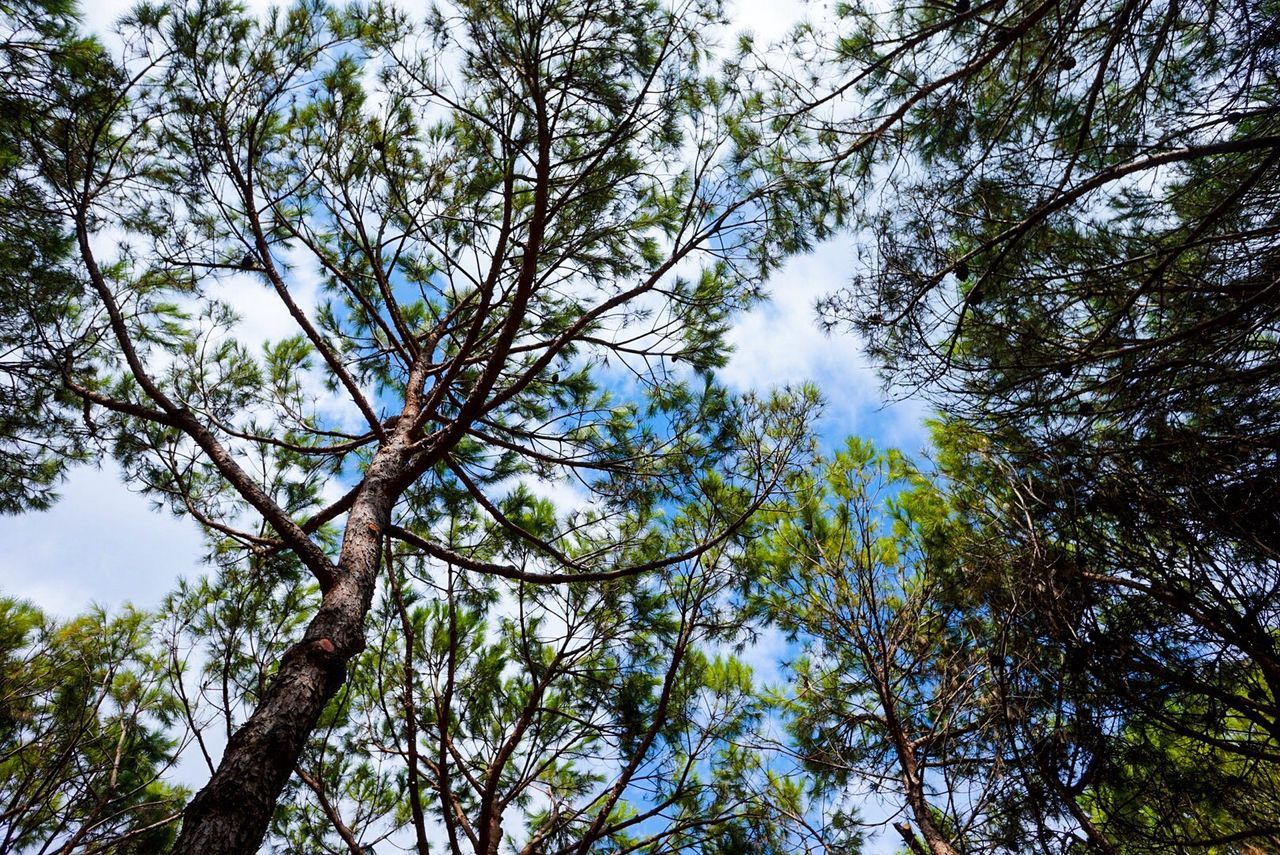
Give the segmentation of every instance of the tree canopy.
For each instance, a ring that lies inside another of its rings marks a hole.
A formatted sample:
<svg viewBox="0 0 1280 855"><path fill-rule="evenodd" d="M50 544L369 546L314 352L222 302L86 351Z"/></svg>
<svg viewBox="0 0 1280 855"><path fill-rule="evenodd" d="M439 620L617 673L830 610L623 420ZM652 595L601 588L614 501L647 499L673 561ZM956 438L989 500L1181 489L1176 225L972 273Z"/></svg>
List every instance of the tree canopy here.
<svg viewBox="0 0 1280 855"><path fill-rule="evenodd" d="M0 599L0 850L52 852L448 851L452 853L860 852L869 825L888 825L910 853L1245 851L1280 846L1280 505L1276 371L1279 8L1275 4L1065 0L840 5L829 22L799 26L782 46L730 45L724 10L715 0L453 2L411 12L393 3L301 2L256 16L230 0L180 0L134 6L108 44L86 36L61 0L12 0L0 9L0 512L47 509L68 466L113 460L129 488L202 528L209 572L184 578L158 609L55 619L28 603ZM939 410L929 463L814 424L826 390L805 386L741 395L720 382L733 323L765 298L785 260L831 238L857 247L849 286L818 303L821 322L860 334L892 391L921 395ZM765 686L750 664L760 632L784 636L779 685ZM199 768L196 793L174 783L176 766Z"/></svg>
<svg viewBox="0 0 1280 855"><path fill-rule="evenodd" d="M139 6L123 23L125 55L93 54L102 72L67 77L28 68L32 83L66 91L14 131L28 150L18 174L41 193L32 210L73 241L66 260L84 289L66 310L26 329L24 345L54 367L61 400L80 401L95 450L116 456L131 484L204 525L220 566L282 596L251 615L244 632L282 634L276 660L262 663L247 720L228 702L229 744L209 783L186 808L179 851L239 851L257 844L312 732L366 643L364 623L384 568L396 565L448 592L428 566L534 584L576 585L674 573L691 562L710 573L803 446L811 393L799 390L760 401L728 397L706 374L721 358L720 336L733 312L757 299L763 275L825 227L825 179L774 167L785 141L755 134L749 93L702 65L713 6L514 4L507 8L462 4L415 23L394 7L302 4L257 21L229 2ZM295 329L268 343L241 341L227 281L250 282L278 301ZM502 809L529 781L503 786L512 745L481 778L463 779L485 818L470 834L478 851L497 851ZM558 517L517 480L571 477L588 496L580 513ZM558 652L570 662L605 656L612 620L580 601L559 619L606 637ZM635 769L596 808L592 835L604 829ZM448 612L452 621L475 621L483 611ZM503 636L538 634L521 621ZM531 704L549 690L537 676ZM446 655L463 657L458 635Z"/></svg>
<svg viewBox="0 0 1280 855"><path fill-rule="evenodd" d="M1012 674L1020 694L1054 700L1057 738L1083 757L1142 758L1090 802L1108 818L1093 848L1211 846L1274 835L1277 617L1276 368L1277 9L1267 4L962 3L949 7L890 11L851 5L829 62L844 73L834 91L857 90L874 115L896 117L895 136L883 135L865 116L824 122L832 158L860 157L878 192L858 213L869 245L850 287L822 302L827 324L851 324L865 335L892 385L921 390L950 415L944 447L997 532L1002 551L965 584L1017 633L1009 648L1054 650L1053 660ZM1068 792L1089 785L1064 765L1055 775Z"/></svg>

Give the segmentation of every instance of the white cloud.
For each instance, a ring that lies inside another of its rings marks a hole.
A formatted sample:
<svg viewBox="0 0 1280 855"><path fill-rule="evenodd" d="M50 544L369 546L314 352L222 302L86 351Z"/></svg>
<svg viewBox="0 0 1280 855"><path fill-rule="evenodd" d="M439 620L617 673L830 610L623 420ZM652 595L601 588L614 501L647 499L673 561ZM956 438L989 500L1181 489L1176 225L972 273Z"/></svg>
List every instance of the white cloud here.
<svg viewBox="0 0 1280 855"><path fill-rule="evenodd" d="M194 575L201 569L202 538L194 523L152 510L148 499L123 489L117 469L110 463L101 469L83 467L73 470L61 491L63 498L50 511L0 519L0 589L4 594L31 600L45 610L66 617L82 612L92 603L116 609L125 602L154 609L180 576Z"/></svg>
<svg viewBox="0 0 1280 855"><path fill-rule="evenodd" d="M728 4L728 16L735 30L750 32L760 44L766 44L778 41L801 19L807 10L808 4L794 0L735 0Z"/></svg>
<svg viewBox="0 0 1280 855"><path fill-rule="evenodd" d="M855 334L839 330L824 334L816 322L815 303L818 298L847 284L856 263L851 238L842 236L824 243L812 253L791 259L770 281L771 299L740 319L727 338L735 350L727 366L718 373L721 380L733 389L762 391L781 386L812 382L821 389L828 406L818 428L829 443L852 433L872 438L881 444L914 451L923 444L924 435L920 423L925 411L924 404L913 400L891 403L885 401L880 378L862 351L862 344Z"/></svg>

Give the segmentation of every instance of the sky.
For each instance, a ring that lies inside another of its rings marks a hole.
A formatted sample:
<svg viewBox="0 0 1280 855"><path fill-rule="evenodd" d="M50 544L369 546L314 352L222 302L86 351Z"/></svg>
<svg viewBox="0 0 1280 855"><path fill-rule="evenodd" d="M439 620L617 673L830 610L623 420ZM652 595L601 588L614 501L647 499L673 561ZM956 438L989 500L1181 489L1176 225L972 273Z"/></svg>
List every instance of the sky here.
<svg viewBox="0 0 1280 855"><path fill-rule="evenodd" d="M61 489L61 499L50 511L0 519L0 593L30 600L51 613L67 617L96 604L115 610L127 601L143 608L155 608L180 578L204 574L201 536L193 523L152 507L148 499L123 489L113 463L95 467L75 468ZM734 352L719 378L734 391L763 391L782 385L811 381L821 389L828 404L818 428L828 446L853 433L870 439L914 453L924 448L923 405L915 400L886 404L878 376L861 352L855 336L844 332L823 333L815 323L814 300L846 284L853 277L856 255L853 239L845 234L787 262L769 282L770 299L739 318L729 337ZM801 16L822 15L822 6L786 0L742 0L729 6L735 31L751 30L760 43L778 39ZM245 315L252 332L276 338L291 325L279 303L262 299L262 291L248 282L230 282L227 295ZM85 10L85 25L105 35L112 21L131 5L123 0L91 0ZM267 0L250 0L251 8L267 8Z"/></svg>

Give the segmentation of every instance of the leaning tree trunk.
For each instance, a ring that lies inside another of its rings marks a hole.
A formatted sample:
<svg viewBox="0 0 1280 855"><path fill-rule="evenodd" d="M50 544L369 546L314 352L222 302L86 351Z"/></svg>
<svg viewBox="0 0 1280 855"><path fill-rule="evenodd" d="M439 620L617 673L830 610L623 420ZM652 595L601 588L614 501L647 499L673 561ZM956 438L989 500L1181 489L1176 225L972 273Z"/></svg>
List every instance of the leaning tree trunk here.
<svg viewBox="0 0 1280 855"><path fill-rule="evenodd" d="M907 801L920 832L931 855L961 855L958 851L948 840L934 820L930 807L924 795L923 782L918 768L913 763L908 770L904 770L903 780L905 785ZM898 828L901 835L907 837L902 828Z"/></svg>
<svg viewBox="0 0 1280 855"><path fill-rule="evenodd" d="M324 708L346 680L346 663L364 648L364 619L371 604L380 565L381 532L387 527L409 452L404 437L397 436L375 456L348 516L334 584L323 594L321 605L301 640L285 653L274 680L250 718L231 737L215 773L185 809L182 829L174 850L177 855L245 855L258 850L278 800Z"/></svg>
<svg viewBox="0 0 1280 855"><path fill-rule="evenodd" d="M922 768L916 757L912 742L902 721L897 714L897 697L890 687L886 678L881 673L876 680L876 687L884 712L888 733L898 760L905 799L930 855L961 855L948 840L934 820L926 795ZM895 823L894 827L916 855L922 855L920 842L905 823Z"/></svg>

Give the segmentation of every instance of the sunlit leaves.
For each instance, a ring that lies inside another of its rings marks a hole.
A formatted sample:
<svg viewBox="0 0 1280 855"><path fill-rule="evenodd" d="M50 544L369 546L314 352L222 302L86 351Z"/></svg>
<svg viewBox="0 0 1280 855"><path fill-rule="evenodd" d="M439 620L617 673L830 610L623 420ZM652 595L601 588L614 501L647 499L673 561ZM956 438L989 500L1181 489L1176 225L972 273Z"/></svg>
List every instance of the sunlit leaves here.
<svg viewBox="0 0 1280 855"><path fill-rule="evenodd" d="M180 705L169 684L165 660L153 644L154 620L131 608L113 618L98 610L67 621L54 620L22 602L0 598L0 760L0 792L5 804L3 847L21 850L58 846L124 845L127 852L163 847L170 842L186 792L161 781L175 758L178 744L168 733L180 714Z"/></svg>

